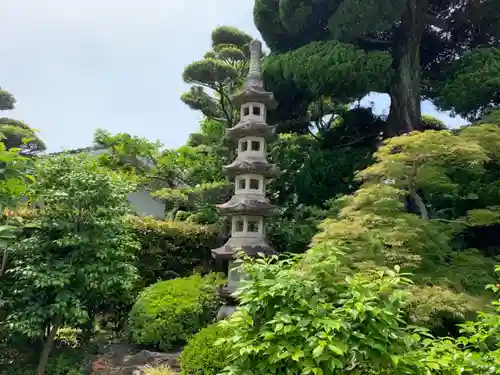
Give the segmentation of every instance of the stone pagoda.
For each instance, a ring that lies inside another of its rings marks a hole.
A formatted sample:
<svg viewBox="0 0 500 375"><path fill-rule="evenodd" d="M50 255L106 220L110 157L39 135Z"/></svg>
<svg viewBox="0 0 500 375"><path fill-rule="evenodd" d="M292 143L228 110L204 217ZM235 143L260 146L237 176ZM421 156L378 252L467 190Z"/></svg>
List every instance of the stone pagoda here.
<svg viewBox="0 0 500 375"><path fill-rule="evenodd" d="M266 180L275 176L278 172L277 168L267 161L267 144L275 135L275 128L266 123L267 110L276 108L277 104L272 93L265 91L260 69L260 63L262 52L262 43L254 39L250 44L250 59L249 72L241 91L231 98L234 107L240 107L240 122L233 127L227 130L227 135L230 140L237 144L237 157L232 163L224 167L229 176L234 179L235 193L228 202L217 206L219 212L230 217L231 221L231 237L222 247L212 250L213 257L222 264L228 275L228 283L218 292L226 303L219 313L218 319L224 318L234 311L236 302L232 296L237 287L241 276L234 268L237 255L241 250L251 257L260 253L267 255L275 253L266 240L264 218L276 212L274 207L266 198L265 194Z"/></svg>

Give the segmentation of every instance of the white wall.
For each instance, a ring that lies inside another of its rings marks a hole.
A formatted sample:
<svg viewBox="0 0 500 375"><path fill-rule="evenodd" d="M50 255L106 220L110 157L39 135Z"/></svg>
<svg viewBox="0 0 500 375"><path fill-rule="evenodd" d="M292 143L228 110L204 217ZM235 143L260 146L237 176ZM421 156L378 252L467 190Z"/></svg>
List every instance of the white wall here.
<svg viewBox="0 0 500 375"><path fill-rule="evenodd" d="M141 189L129 195L128 199L131 204L133 211L139 216L152 216L158 219L165 219L165 205L164 203L153 198L148 191Z"/></svg>

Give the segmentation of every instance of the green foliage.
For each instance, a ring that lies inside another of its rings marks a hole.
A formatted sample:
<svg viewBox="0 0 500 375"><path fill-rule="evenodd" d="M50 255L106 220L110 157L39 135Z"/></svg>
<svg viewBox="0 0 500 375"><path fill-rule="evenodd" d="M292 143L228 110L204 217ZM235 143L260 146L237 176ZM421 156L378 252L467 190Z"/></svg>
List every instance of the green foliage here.
<svg viewBox="0 0 500 375"><path fill-rule="evenodd" d="M321 206L327 200L338 195L350 193L355 189L354 176L354 171L365 168L371 161L371 146L367 136L368 143L359 144L360 148L356 148L342 145L330 148L332 141L324 147L320 141L311 136L286 134L281 136L278 140L270 145L270 155L282 172L280 176L270 182L268 187L269 195L278 205L285 206L292 204L303 204L309 206ZM337 138L337 142L349 142L353 137L347 137ZM342 132L331 133L332 138L336 135L340 136Z"/></svg>
<svg viewBox="0 0 500 375"><path fill-rule="evenodd" d="M466 250L454 253L448 268L448 279L452 280L456 280L461 283L462 289L473 295L484 295L484 286L493 281L493 276L492 272L495 263L493 259L484 257L477 249L466 249Z"/></svg>
<svg viewBox="0 0 500 375"><path fill-rule="evenodd" d="M162 221L149 218L133 218L128 222L129 227L141 244L141 249L137 259L137 267L143 284L147 286L159 280L188 275L195 269L207 270L212 261L210 250L215 247L217 239L217 228L213 228L196 224L177 221Z"/></svg>
<svg viewBox="0 0 500 375"><path fill-rule="evenodd" d="M452 109L456 112L473 120L493 106L500 104L499 91L500 93L500 49L496 48L479 48L469 52L451 66L440 90L438 103L441 108L446 109Z"/></svg>
<svg viewBox="0 0 500 375"><path fill-rule="evenodd" d="M458 195L461 184L456 178L455 171L480 173L497 148L498 132L486 125L467 128L463 134L457 135L447 131L429 131L409 134L386 141L375 154L376 162L358 174L365 182L355 194L341 198L335 203L336 217L325 220L321 226L322 232L315 237L313 243L345 248L350 266L359 270L377 264L391 267L397 265L414 274L413 278L416 283L409 311L411 319L431 327L436 332L448 333L453 326L451 322L462 321L482 304L482 299L470 297L481 294L481 284L492 282L491 261L477 252L456 253L452 246L454 235L467 225L467 221L453 215L442 219L431 203L434 198L447 194L453 198ZM467 264L471 267L464 273Z"/></svg>
<svg viewBox="0 0 500 375"><path fill-rule="evenodd" d="M37 169L37 181L33 188L33 199L44 207L27 224L34 229L30 235L20 240L15 246L13 267L7 271L15 286L13 293L16 297L12 302L13 308L6 320L11 330L32 337L38 337L51 322L73 326L86 322L98 310L102 299L125 300L136 279L136 271L133 265L133 251L137 248L137 244L124 229L124 216L128 211L127 196L132 188L117 175L99 167L96 161L81 157L58 156L44 160Z"/></svg>
<svg viewBox="0 0 500 375"><path fill-rule="evenodd" d="M381 32L388 30L397 22L399 21L407 3L406 0L346 0L342 1L338 1L339 5L328 22L328 26L333 38L340 40L351 40Z"/></svg>
<svg viewBox="0 0 500 375"><path fill-rule="evenodd" d="M18 208L21 200L27 192L30 183L35 179L31 174L33 166L33 161L29 158L20 154L18 149L12 149L7 150L4 143L0 143L0 163L2 167L0 171L0 211L4 214L0 221L0 246L3 250L0 266L0 277L3 276L8 265L9 246L16 240L16 235L20 228L20 221L6 214L10 210ZM8 289L8 285L6 288L0 288L0 307L2 306L3 292ZM7 285L4 281L3 286Z"/></svg>
<svg viewBox="0 0 500 375"><path fill-rule="evenodd" d="M432 224L421 218L405 211L403 203L400 198L404 196L404 192L392 186L375 184L361 187L355 194L341 198L338 203L340 207L337 218L328 218L321 225L322 231L314 239L313 243L327 243L341 248L348 247L347 254L353 267L362 268L374 262L390 266L400 265L413 268L420 267L422 262L433 264L440 258L443 249L450 249L447 245L450 235L437 224Z"/></svg>
<svg viewBox="0 0 500 375"><path fill-rule="evenodd" d="M226 329L220 324L216 323L204 328L189 339L188 344L184 347L179 360L181 367L182 375L217 375L228 365L228 356L230 349L224 345L216 345L216 342L222 338L229 336Z"/></svg>
<svg viewBox="0 0 500 375"><path fill-rule="evenodd" d="M153 195L166 201L167 209L181 208L184 209L191 209L202 206L206 204L218 204L222 202L231 195L232 195L233 189L231 184L227 182L214 182L210 183L204 183L194 187L190 187L171 189L167 188L158 190Z"/></svg>
<svg viewBox="0 0 500 375"><path fill-rule="evenodd" d="M390 179L395 181L396 186L401 187L412 185L416 182L421 184L423 188L426 184L433 183L429 178L430 174L435 180L435 173L439 173L439 169L444 167L461 166L480 166L488 160L488 156L481 146L462 137L458 137L449 131L441 131L430 130L423 132L415 132L405 136L392 138L383 145L375 154L378 162L360 173L360 178L379 181L381 178Z"/></svg>
<svg viewBox="0 0 500 375"><path fill-rule="evenodd" d="M212 46L215 47L222 45L233 45L241 48L248 44L252 39L252 37L244 32L234 27L228 26L220 26L213 30L211 36Z"/></svg>
<svg viewBox="0 0 500 375"><path fill-rule="evenodd" d="M188 141L188 145L194 147L203 145L210 146L221 145L225 139L226 125L222 122L217 121L206 118L200 122L200 133L194 133L190 134Z"/></svg>
<svg viewBox="0 0 500 375"><path fill-rule="evenodd" d="M167 150L163 152L159 160L162 176L172 176L172 181L178 182L167 186L173 189L180 183L190 186L195 186L198 184L220 181L222 180L222 173L223 159L217 147L213 147L202 145L195 147L186 145L174 150Z"/></svg>
<svg viewBox="0 0 500 375"><path fill-rule="evenodd" d="M234 190L232 185L227 182L212 182L199 184L192 188L188 187L173 189L166 188L156 191L153 195L164 200L166 204L169 219L176 219L199 224L222 224L222 218L214 206L228 200L232 195Z"/></svg>
<svg viewBox="0 0 500 375"><path fill-rule="evenodd" d="M189 277L158 282L143 290L140 294L130 313L129 321L130 337L135 343L152 347L157 347L165 351L171 349L173 345L185 342L193 335L213 320L218 304L215 292L215 288L219 281L215 276L211 275L203 278L197 274Z"/></svg>
<svg viewBox="0 0 500 375"><path fill-rule="evenodd" d="M82 375L82 365L85 353L80 349L74 350L76 349L69 350L65 349L50 357L44 375ZM0 375L22 375L33 374L35 365L32 363L25 363L18 357L15 362L6 366L6 369L0 368Z"/></svg>
<svg viewBox="0 0 500 375"><path fill-rule="evenodd" d="M500 207L489 207L489 208L469 210L466 217L467 221L467 225L472 227L481 226L487 226L496 224L500 223Z"/></svg>
<svg viewBox="0 0 500 375"><path fill-rule="evenodd" d="M491 109L486 111L480 118L476 123L477 124L493 124L500 125L500 107L495 107Z"/></svg>
<svg viewBox="0 0 500 375"><path fill-rule="evenodd" d="M238 109L233 107L229 98L241 85L247 73L249 56L248 45L252 38L245 33L233 27L221 26L213 30L211 37L212 41L212 49L205 54L203 59L192 63L185 67L182 77L186 83L194 84L189 91L181 95L181 100L192 109L200 111L210 120L215 120L224 124L226 128L234 125L240 115ZM205 92L205 88L209 89L210 93Z"/></svg>
<svg viewBox="0 0 500 375"><path fill-rule="evenodd" d="M76 327L88 325L97 313L105 312L111 303L125 303L130 299L137 277L133 256L138 245L124 228L124 217L129 211L127 196L134 188L118 175L100 167L96 160L80 156L57 156L41 160L36 171L36 182L32 188L31 199L42 207L34 216L26 220L25 227L31 228L12 246L13 262L7 273L7 282L11 285L5 306L7 315L5 322L10 334L45 340L45 345L40 358L38 372L43 373L57 331L61 326Z"/></svg>
<svg viewBox="0 0 500 375"><path fill-rule="evenodd" d="M281 215L275 220L269 220L266 231L268 240L274 249L281 253L295 253L297 254L305 252L308 248L311 240L318 231L318 226L325 216L325 212L311 207L303 207L299 205L288 210L283 210Z"/></svg>
<svg viewBox="0 0 500 375"><path fill-rule="evenodd" d="M4 144L0 142L0 162L2 166L0 170L0 209L2 212L6 209L11 209L17 206L22 196L26 194L28 186L34 179L30 171L33 167L33 162L31 159L19 154L19 149L13 149L7 150Z"/></svg>
<svg viewBox="0 0 500 375"><path fill-rule="evenodd" d="M451 171L456 170L482 171L485 165L490 159L489 151L484 147L490 147L497 142L498 135L486 126L469 128L459 136L449 131L438 131L430 130L419 133L415 132L403 137L393 138L380 148L375 155L378 162L360 173L359 177L372 182L390 181L400 188L408 190L410 198L417 207L420 214L425 218L432 216L425 201L444 193L454 195L459 187L458 181L454 181Z"/></svg>
<svg viewBox="0 0 500 375"><path fill-rule="evenodd" d="M14 109L14 108L16 101L15 97L10 93L6 90L0 88L0 110L10 110Z"/></svg>
<svg viewBox="0 0 500 375"><path fill-rule="evenodd" d="M218 89L217 83L235 80L238 76L238 72L232 65L212 58L206 58L206 59L192 63L186 67L183 73L183 78L185 82L190 83L202 84L214 89Z"/></svg>
<svg viewBox="0 0 500 375"><path fill-rule="evenodd" d="M500 130L497 126L489 124L482 124L478 125L466 126L457 131L461 143L473 145L482 149L488 160L484 163L461 164L450 163L438 168L430 168L434 163L433 161L425 167L426 183L422 184L423 180L417 181L418 187L428 210L431 218L437 220L449 220L454 222L455 230L461 230L455 236L455 246L464 249L473 247L479 249L484 255L493 256L500 254L497 248L498 242L494 233L498 231L496 216L496 207L500 206L500 196L498 187L500 186L500 175L499 171L500 159L499 147L500 143Z"/></svg>
<svg viewBox="0 0 500 375"><path fill-rule="evenodd" d="M447 128L444 122L432 116L423 114L422 117L422 124L421 128L425 130L443 130Z"/></svg>
<svg viewBox="0 0 500 375"><path fill-rule="evenodd" d="M97 129L94 135L94 143L97 149L104 149L108 152L103 153L99 156L99 160L102 165L111 169L125 172L131 174L140 178L143 183L149 183L153 180L159 180L168 186L174 183L168 174L162 177L157 163L160 156L160 150L163 145L158 141L152 142L144 138L142 138L125 133L118 133L114 135L107 131L102 129Z"/></svg>
<svg viewBox="0 0 500 375"><path fill-rule="evenodd" d="M288 90L292 82L296 91L305 92L311 97L316 99L322 96L328 96L340 100L348 101L354 98L361 97L371 91L384 91L392 75L390 56L383 52L366 52L351 45L341 43L337 41L312 42L305 46L284 54L271 55L264 61L263 72L266 83L267 89L274 92L279 102L282 92Z"/></svg>
<svg viewBox="0 0 500 375"><path fill-rule="evenodd" d="M256 0L254 7L254 23L272 52L269 61L278 61L266 76L266 84L271 85L280 104L279 113L286 113L298 106L302 108L323 95L331 95L335 98L363 97L373 91L391 94L393 104L388 119L388 134L399 134L408 131L404 124L411 121L410 129L420 129L420 98L435 100L445 108L474 116L498 102L498 64L495 60L500 35L498 31L499 5L497 0L464 3L458 0L439 2L434 1L424 2L404 0L280 0ZM349 49L367 51L363 54L348 53ZM479 47L484 53L473 52L472 57L468 53ZM420 52L419 58L415 58L416 51ZM410 76L410 80L401 79Z"/></svg>
<svg viewBox="0 0 500 375"><path fill-rule="evenodd" d="M30 127L22 121L15 120L8 118L0 118L0 125L1 141L5 146L7 150L14 148L21 149L24 154L34 154L47 148L44 143L36 134L36 130ZM16 101L15 97L7 91L0 88L0 111L14 109Z"/></svg>
<svg viewBox="0 0 500 375"><path fill-rule="evenodd" d="M188 92L183 93L180 98L189 108L193 110L197 110L201 111L203 115L210 119L221 120L222 113L217 100L205 92L203 86L193 85ZM213 53L209 55L204 56L213 59L215 55Z"/></svg>
<svg viewBox="0 0 500 375"><path fill-rule="evenodd" d="M230 349L229 364L223 374L277 374L281 373L300 374L307 373L322 374L348 372L357 369L358 373L368 373L374 369L384 370L393 368L391 356L404 351L412 338L403 321L404 293L401 289L408 281L401 275L389 270L360 273L346 276L342 271L340 259L341 253L330 247L319 246L309 252L307 266L300 266L301 258L270 263L261 259L246 263L242 268L252 279L244 282L239 292L240 308L223 325L234 333L228 338L222 338L218 343Z"/></svg>
<svg viewBox="0 0 500 375"><path fill-rule="evenodd" d="M455 340L447 338L436 340L427 339L420 342L419 346L414 350L397 357L395 360L405 362L412 365L412 373L419 374L426 374L430 372L442 374L462 373L467 374L497 374L500 369L500 302L497 298L491 305L493 311L479 313L477 321L470 321L460 325L460 336ZM497 293L499 284L487 287ZM498 266L496 271L500 270Z"/></svg>
<svg viewBox="0 0 500 375"><path fill-rule="evenodd" d="M232 334L218 340L216 344L230 351L223 374L278 374L286 372L292 374L329 374L338 373L361 374L479 374L493 374L499 371L500 346L498 303L494 302L497 312L479 313L478 321L461 324L461 335L457 338L436 339L424 329L408 325L405 321L410 295L416 290L396 266L395 270L375 268L351 272L344 267L350 261L344 258L343 253L328 243L317 243L307 254L286 260L247 259L242 268L249 278L243 282L239 292L240 308L226 321L219 323Z"/></svg>
<svg viewBox="0 0 500 375"><path fill-rule="evenodd" d="M36 131L23 122L7 118L0 118L0 132L3 136L2 143L4 143L7 149L16 148L20 148L24 154L32 154L46 149L44 142L37 136Z"/></svg>

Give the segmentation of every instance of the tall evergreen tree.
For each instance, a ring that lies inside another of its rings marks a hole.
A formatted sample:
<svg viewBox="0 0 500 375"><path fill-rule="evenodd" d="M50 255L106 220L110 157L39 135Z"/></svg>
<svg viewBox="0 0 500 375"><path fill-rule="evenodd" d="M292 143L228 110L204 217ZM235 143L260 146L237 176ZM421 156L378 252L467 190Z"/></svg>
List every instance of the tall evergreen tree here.
<svg viewBox="0 0 500 375"><path fill-rule="evenodd" d="M296 90L311 96L337 95L361 97L371 91L386 92L391 96L391 105L386 134L393 135L422 128L420 103L422 98L430 98L445 108L473 118L499 101L500 85L495 77L500 60L497 49L500 41L500 0L256 0L254 11L255 23L268 45L277 55L268 74L278 80L282 77L292 80ZM459 90L465 91L465 81L472 84L485 81L487 85L474 87L476 100L465 100ZM287 86L276 87L286 91L283 96L290 95L290 81Z"/></svg>

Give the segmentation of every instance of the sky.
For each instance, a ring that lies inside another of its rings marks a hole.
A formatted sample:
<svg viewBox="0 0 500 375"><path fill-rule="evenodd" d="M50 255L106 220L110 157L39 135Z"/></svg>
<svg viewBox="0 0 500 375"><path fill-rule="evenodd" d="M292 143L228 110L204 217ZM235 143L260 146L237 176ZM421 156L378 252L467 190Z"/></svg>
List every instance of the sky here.
<svg viewBox="0 0 500 375"><path fill-rule="evenodd" d="M2 27L2 40L0 44L0 86L13 94L18 100L15 110L1 113L0 116L22 120L37 129L51 152L90 146L96 128L105 128L113 133L124 132L154 140L158 139L167 147L177 147L185 143L189 134L198 130L201 115L190 109L178 99L189 87L182 81L181 74L186 65L201 58L210 48L210 33L216 27L222 25L234 26L256 37L260 37L253 23L252 12L254 0L140 0L0 0L0 23ZM428 103L424 103L422 111L440 118L451 127L464 124L465 120L439 113ZM389 99L384 95L374 95L363 102L373 101L377 113L388 113Z"/></svg>

